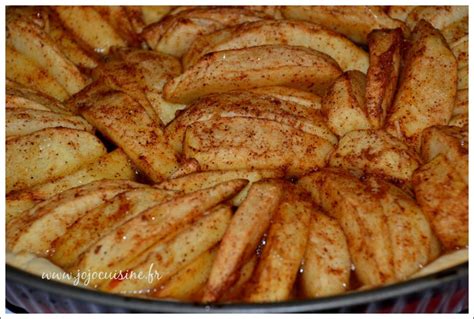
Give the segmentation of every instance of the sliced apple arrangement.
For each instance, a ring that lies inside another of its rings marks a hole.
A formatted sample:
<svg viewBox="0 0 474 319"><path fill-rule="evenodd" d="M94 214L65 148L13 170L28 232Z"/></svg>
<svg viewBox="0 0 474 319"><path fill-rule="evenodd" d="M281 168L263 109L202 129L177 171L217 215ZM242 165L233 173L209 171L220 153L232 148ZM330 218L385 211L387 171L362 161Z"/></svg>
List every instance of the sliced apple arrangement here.
<svg viewBox="0 0 474 319"><path fill-rule="evenodd" d="M439 271L467 260L468 226L468 56L467 7L348 7L62 7L15 7L7 9L6 70L6 247L11 264L22 267L18 260L41 258L69 273L120 274L119 278L97 275L81 285L103 291L141 297L204 302L270 302L335 295L359 289L370 289ZM151 272L156 276L141 278L131 275Z"/></svg>

